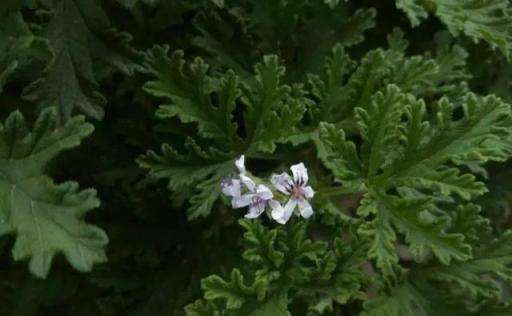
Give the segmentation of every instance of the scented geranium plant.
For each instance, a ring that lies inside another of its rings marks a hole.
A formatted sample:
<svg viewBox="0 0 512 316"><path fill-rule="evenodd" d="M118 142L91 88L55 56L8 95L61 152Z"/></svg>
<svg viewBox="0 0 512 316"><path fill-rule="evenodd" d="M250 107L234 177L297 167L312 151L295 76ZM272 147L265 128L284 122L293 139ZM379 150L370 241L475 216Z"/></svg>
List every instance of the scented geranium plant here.
<svg viewBox="0 0 512 316"><path fill-rule="evenodd" d="M284 207L269 187L262 183L257 185L255 181L251 177L246 174L245 163L245 157L243 154L235 163L240 173L238 179L230 178L223 181L222 186L222 190L224 194L232 198L232 208L240 208L248 206L249 210L244 218L253 219L259 217L265 210L268 206L272 209L271 216L276 221L281 224L286 224L292 215L297 206L303 218L308 218L313 214L313 210L308 200L314 196L314 192L311 186L307 186L308 176L307 170L303 163L298 164L291 167L293 178L286 173L272 175L271 182L275 189L289 198ZM248 192L243 194L244 190Z"/></svg>
<svg viewBox="0 0 512 316"><path fill-rule="evenodd" d="M508 161L512 155L511 68L512 34L512 4L505 0L444 0L348 1L318 0L196 0L19 0L0 3L0 112L3 116L0 131L0 315L45 315L312 316L316 315L409 316L512 316L512 172Z"/></svg>

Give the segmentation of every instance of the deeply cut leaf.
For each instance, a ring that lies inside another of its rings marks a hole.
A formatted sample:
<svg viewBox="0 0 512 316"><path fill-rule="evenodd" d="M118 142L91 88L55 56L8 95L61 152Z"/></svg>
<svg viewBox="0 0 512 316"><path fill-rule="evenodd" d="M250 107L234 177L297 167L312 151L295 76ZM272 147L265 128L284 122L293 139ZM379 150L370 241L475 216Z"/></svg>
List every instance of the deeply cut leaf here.
<svg viewBox="0 0 512 316"><path fill-rule="evenodd" d="M396 6L400 9L405 11L409 18L412 26L418 26L422 20L426 19L428 15L427 11L435 13L453 35L457 35L463 33L468 36L476 42L483 41L487 42L493 49L499 49L510 60L512 52L512 8L509 1L505 0L438 0L434 1L412 0L396 0Z"/></svg>

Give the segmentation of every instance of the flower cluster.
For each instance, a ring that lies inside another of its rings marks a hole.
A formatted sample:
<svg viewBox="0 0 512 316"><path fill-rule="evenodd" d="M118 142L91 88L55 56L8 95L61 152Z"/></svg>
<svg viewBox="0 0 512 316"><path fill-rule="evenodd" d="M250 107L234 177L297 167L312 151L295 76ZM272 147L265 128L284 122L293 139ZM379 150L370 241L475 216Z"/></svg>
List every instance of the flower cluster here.
<svg viewBox="0 0 512 316"><path fill-rule="evenodd" d="M300 215L304 218L309 218L313 213L312 205L307 201L315 195L312 187L307 185L308 181L308 174L307 169L302 162L290 167L292 176L284 172L280 174L273 174L269 180L275 190L274 191L266 185L261 180L251 176L245 169L245 158L243 154L235 163L239 173L238 178L233 178L227 179L222 182L222 192L232 198L231 203L233 208L239 208L248 207L248 213L244 216L250 219L259 217L269 205L271 209L271 215L274 220L281 224L285 224L291 217L297 207ZM282 204L285 199L286 203Z"/></svg>

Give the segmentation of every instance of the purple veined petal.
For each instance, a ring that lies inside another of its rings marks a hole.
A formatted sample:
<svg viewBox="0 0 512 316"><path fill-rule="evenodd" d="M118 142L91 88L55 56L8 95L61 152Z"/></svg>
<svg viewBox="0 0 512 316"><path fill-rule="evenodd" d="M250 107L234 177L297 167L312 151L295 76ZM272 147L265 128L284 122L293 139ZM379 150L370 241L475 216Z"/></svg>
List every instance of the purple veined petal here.
<svg viewBox="0 0 512 316"><path fill-rule="evenodd" d="M307 184L308 180L308 174L307 169L303 163L298 163L300 164L292 165L290 168L292 172L293 176L294 183L295 183L302 186L303 185Z"/></svg>
<svg viewBox="0 0 512 316"><path fill-rule="evenodd" d="M256 191L257 196L261 198L263 200L270 200L273 198L273 194L271 190L266 186L262 184L259 184Z"/></svg>
<svg viewBox="0 0 512 316"><path fill-rule="evenodd" d="M258 217L264 212L266 204L264 203L258 203L250 206L248 212L244 217L248 219L253 219Z"/></svg>
<svg viewBox="0 0 512 316"><path fill-rule="evenodd" d="M241 195L241 184L239 179L227 179L223 181L221 185L223 194L224 194L231 197L236 197Z"/></svg>
<svg viewBox="0 0 512 316"><path fill-rule="evenodd" d="M313 215L313 211L312 207L308 201L304 199L302 199L298 201L298 205L299 211L302 217L306 219Z"/></svg>
<svg viewBox="0 0 512 316"><path fill-rule="evenodd" d="M255 192L256 190L256 185L254 181L249 177L245 175L241 174L240 177L240 179L242 182L250 192Z"/></svg>
<svg viewBox="0 0 512 316"><path fill-rule="evenodd" d="M255 195L253 194L245 194L247 195L236 196L238 197L233 197L232 202L232 207L235 208L240 208L245 207L251 204Z"/></svg>
<svg viewBox="0 0 512 316"><path fill-rule="evenodd" d="M311 186L307 186L302 188L304 195L307 199L311 199L314 195L315 193Z"/></svg>
<svg viewBox="0 0 512 316"><path fill-rule="evenodd" d="M273 174L271 177L271 182L275 188L284 194L289 195L290 195L293 187L293 182L291 178L288 174L283 172L284 173L278 174Z"/></svg>
<svg viewBox="0 0 512 316"><path fill-rule="evenodd" d="M235 164L241 175L245 174L246 171L245 166L245 156L243 155L241 155L239 159L235 160Z"/></svg>

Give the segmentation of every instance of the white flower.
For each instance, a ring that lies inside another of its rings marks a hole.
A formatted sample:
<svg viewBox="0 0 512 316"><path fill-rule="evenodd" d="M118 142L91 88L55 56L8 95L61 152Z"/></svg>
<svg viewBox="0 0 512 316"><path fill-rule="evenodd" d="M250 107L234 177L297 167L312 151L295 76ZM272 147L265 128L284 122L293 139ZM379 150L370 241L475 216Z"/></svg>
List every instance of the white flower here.
<svg viewBox="0 0 512 316"><path fill-rule="evenodd" d="M230 178L225 180L221 183L222 191L225 195L232 197L240 196L241 192L241 186L240 182L242 182L238 179L234 179Z"/></svg>
<svg viewBox="0 0 512 316"><path fill-rule="evenodd" d="M222 191L224 194L230 197L237 197L241 195L241 189L242 191L241 183L243 183L248 190L252 192L256 191L256 185L252 179L246 175L245 162L245 156L241 154L240 158L235 161L235 165L239 171L239 179L234 178L230 178L225 180L221 183Z"/></svg>
<svg viewBox="0 0 512 316"><path fill-rule="evenodd" d="M268 204L272 207L272 218L281 224L285 224L290 218L297 205L300 213L303 218L309 218L313 213L312 207L308 201L310 199L314 196L314 190L309 186L307 186L308 178L307 170L303 163L302 163L291 166L293 178L286 173L272 175L271 181L275 188L284 194L290 196L290 197L284 207L276 201L272 201Z"/></svg>
<svg viewBox="0 0 512 316"><path fill-rule="evenodd" d="M244 217L250 219L260 216L264 211L269 201L273 198L273 194L267 186L261 184L254 190L249 193L232 198L232 208L240 208L244 207L249 206L248 212Z"/></svg>
<svg viewBox="0 0 512 316"><path fill-rule="evenodd" d="M248 212L244 217L251 219L257 217L263 213L268 203L273 197L272 191L266 186L262 184L256 186L256 184L250 177L246 175L245 162L245 158L243 154L242 156L234 162L239 171L239 179L227 179L222 182L222 192L226 195L232 197L232 208L240 208L249 206ZM248 191L248 193L242 194L242 191ZM242 186L242 183L245 187L245 190Z"/></svg>

